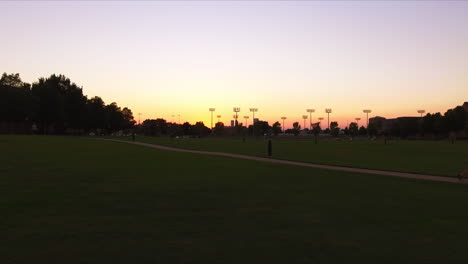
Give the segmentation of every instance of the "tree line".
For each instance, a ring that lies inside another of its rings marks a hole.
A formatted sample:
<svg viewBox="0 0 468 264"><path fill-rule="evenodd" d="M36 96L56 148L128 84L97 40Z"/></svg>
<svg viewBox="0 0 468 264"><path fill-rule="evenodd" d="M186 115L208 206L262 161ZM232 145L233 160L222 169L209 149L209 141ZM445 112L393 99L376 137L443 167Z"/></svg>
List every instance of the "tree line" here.
<svg viewBox="0 0 468 264"><path fill-rule="evenodd" d="M22 81L19 74L3 74L0 79L0 123L9 124L20 124L27 123L31 125L33 132L44 134L60 134L67 133L74 134L93 133L106 134L118 131L132 129L135 123L132 112L128 107L121 108L114 102L106 105L101 97L96 96L89 98L83 94L83 89L63 75L52 75L46 78L39 78L37 82L30 84Z"/></svg>
<svg viewBox="0 0 468 264"><path fill-rule="evenodd" d="M247 127L237 122L234 127L225 127L222 122L216 123L212 131L201 122L197 122L193 125L187 122L182 124L170 123L163 119L148 119L136 126L132 111L128 107L121 108L114 102L106 105L101 97L96 96L89 98L83 94L83 89L63 75L52 75L46 78L40 78L35 82L31 84L22 81L19 74L3 74L0 79L0 134L2 130L2 124L25 124L33 128L33 132L44 134L87 134L91 133L100 134L109 134L119 131L128 134L135 132L149 136L194 136L201 137L209 135L226 136L232 135L239 136L251 136L277 135L283 132L280 122L276 122L271 125L266 121L258 121ZM335 121L330 122L330 128L322 129L319 122L311 125L313 129L301 128L299 122L294 122L292 129L287 129L285 133L294 135L305 134L313 135L326 134L333 136L345 135L350 137L361 136L391 136L404 138L417 135L422 136L445 137L452 133L461 133L468 136L468 104L449 109L442 115L441 113L427 114L423 118L413 117L404 117L393 119L387 119L379 117L372 117L367 128L363 126L359 127L354 121L342 130Z"/></svg>

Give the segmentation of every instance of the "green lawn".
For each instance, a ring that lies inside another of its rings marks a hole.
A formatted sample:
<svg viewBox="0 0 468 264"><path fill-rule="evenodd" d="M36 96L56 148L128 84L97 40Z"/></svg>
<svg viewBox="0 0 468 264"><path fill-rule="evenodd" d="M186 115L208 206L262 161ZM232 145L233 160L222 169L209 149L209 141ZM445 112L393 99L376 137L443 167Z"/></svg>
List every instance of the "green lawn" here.
<svg viewBox="0 0 468 264"><path fill-rule="evenodd" d="M455 176L460 172L468 168L468 141L458 141L453 145L448 141L419 141L397 140L387 141L386 145L382 140L378 141L360 140L351 141L321 140L316 145L313 139L287 138L287 139L273 139L273 154L275 158L324 164L407 172L411 172L445 176ZM225 152L259 156L267 156L267 141L263 139L247 138L245 143L239 138L179 138L181 139L162 137L137 137L138 141L192 149ZM129 136L120 138L129 140Z"/></svg>
<svg viewBox="0 0 468 264"><path fill-rule="evenodd" d="M468 185L420 181L390 177L338 172L218 157L163 151L127 144L68 137L36 136L0 136L0 210L0 263L438 263L467 263L466 240L468 236Z"/></svg>

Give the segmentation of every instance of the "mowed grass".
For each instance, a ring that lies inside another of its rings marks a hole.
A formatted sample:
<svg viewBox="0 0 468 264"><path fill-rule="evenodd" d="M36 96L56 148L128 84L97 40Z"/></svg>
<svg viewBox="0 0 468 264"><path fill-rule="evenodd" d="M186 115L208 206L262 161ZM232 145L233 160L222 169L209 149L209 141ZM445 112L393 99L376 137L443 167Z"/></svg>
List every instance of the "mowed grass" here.
<svg viewBox="0 0 468 264"><path fill-rule="evenodd" d="M320 139L316 145L313 138L306 139L302 138L281 138L273 140L273 158L323 164L394 171L408 172L455 177L460 172L468 168L468 141L457 141L454 145L447 141L388 140L386 145L383 140L374 141L366 140L342 141L331 139ZM190 149L224 152L258 156L267 156L267 140L260 138L248 138L244 143L241 138L179 138L157 137L146 137L138 136L137 141ZM129 137L119 137L119 139L131 140Z"/></svg>
<svg viewBox="0 0 468 264"><path fill-rule="evenodd" d="M466 239L468 235L468 185L421 181L381 176L355 174L184 153L162 151L135 145L69 137L11 136L0 136L0 210L0 263L467 263Z"/></svg>

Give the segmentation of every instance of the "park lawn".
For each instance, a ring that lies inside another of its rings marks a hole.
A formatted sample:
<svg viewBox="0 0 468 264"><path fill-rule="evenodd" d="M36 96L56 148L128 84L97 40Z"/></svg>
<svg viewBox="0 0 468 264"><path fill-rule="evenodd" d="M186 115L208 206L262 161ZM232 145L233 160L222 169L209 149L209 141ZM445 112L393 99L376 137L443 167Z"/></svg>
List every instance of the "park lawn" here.
<svg viewBox="0 0 468 264"><path fill-rule="evenodd" d="M372 141L368 140L357 140L351 141L328 139L320 139L316 145L313 138L280 138L273 140L273 158L323 164L394 171L408 172L455 177L460 172L468 168L468 141L457 141L454 145L447 141L389 140L385 145L383 140ZM267 141L262 138L247 138L245 143L241 138L179 138L157 137L146 137L138 136L137 141L191 149L224 152L258 156L267 156ZM129 141L130 137L118 137Z"/></svg>
<svg viewBox="0 0 468 264"><path fill-rule="evenodd" d="M466 239L468 235L468 185L421 181L390 177L339 172L219 157L164 151L128 144L69 137L37 136L0 136L0 208L2 212L0 220L0 263L467 263Z"/></svg>

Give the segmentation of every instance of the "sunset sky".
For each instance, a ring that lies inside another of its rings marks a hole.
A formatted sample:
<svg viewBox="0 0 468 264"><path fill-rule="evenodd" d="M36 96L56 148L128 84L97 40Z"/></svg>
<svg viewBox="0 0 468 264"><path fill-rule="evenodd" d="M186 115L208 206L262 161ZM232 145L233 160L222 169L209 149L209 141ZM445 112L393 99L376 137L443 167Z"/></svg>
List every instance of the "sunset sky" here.
<svg viewBox="0 0 468 264"><path fill-rule="evenodd" d="M313 119L325 115L324 108L332 108L331 120L337 120L342 128L357 117L366 118L361 110L368 108L374 110L372 114L386 117L417 116L416 109L424 109L429 112L442 112L468 100L468 2L456 1L373 2L367 1L294 2L290 1L231 1L113 2L109 1L97 2L80 1L72 2L5 2L0 3L0 20L2 27L0 37L0 72L20 73L24 81L33 82L38 78L55 73L62 73L84 88L84 93L89 96L99 95L108 103L115 101L121 106L130 106L138 120L138 113L142 112L142 119L158 117L178 121L177 114L181 115L181 121L204 121L209 127L210 119L209 107L214 107L224 123L232 119L232 106L241 107L241 116L249 114L248 107L259 107L258 118L272 122L287 116L287 128L294 121L301 121L306 108L316 108Z"/></svg>

